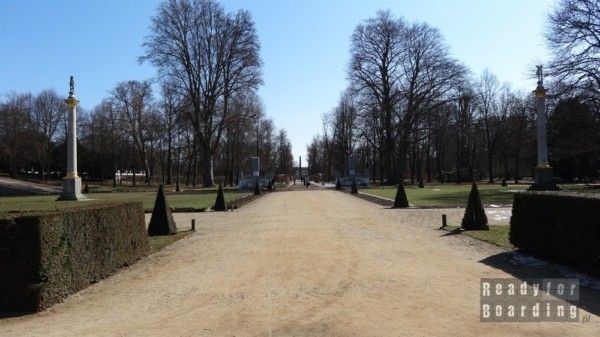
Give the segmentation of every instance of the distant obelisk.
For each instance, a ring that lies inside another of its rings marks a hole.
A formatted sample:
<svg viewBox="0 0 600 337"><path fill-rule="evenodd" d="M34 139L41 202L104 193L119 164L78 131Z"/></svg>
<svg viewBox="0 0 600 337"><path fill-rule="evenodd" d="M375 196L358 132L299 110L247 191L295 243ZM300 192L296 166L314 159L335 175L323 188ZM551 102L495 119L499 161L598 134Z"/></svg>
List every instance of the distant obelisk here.
<svg viewBox="0 0 600 337"><path fill-rule="evenodd" d="M537 154L538 160L537 165L534 169L534 184L528 189L533 190L557 190L559 189L553 181L553 170L548 161L547 136L545 102L546 90L543 85L543 65L538 65L536 73L538 80L536 90L533 91L535 99L536 108Z"/></svg>
<svg viewBox="0 0 600 337"><path fill-rule="evenodd" d="M69 96L65 101L68 108L68 115L67 146L67 164L66 175L63 179L63 190L58 200L86 200L87 198L81 193L82 183L77 171L77 142L76 119L76 108L79 102L74 95L74 81L72 75L69 82L70 86Z"/></svg>

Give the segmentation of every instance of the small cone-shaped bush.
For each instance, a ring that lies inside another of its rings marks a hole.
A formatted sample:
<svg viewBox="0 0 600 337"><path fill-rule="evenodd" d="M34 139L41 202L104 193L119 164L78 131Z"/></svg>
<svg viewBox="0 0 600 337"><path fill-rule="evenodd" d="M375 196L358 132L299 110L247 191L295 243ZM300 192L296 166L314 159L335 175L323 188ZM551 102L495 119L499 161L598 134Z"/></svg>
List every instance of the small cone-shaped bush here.
<svg viewBox="0 0 600 337"><path fill-rule="evenodd" d="M473 183L468 202L463 219L462 220L461 227L466 230L488 230L488 221L480 197L478 189L476 183Z"/></svg>
<svg viewBox="0 0 600 337"><path fill-rule="evenodd" d="M424 188L424 184L422 180L420 180L418 186L418 188Z"/></svg>
<svg viewBox="0 0 600 337"><path fill-rule="evenodd" d="M85 185L83 190L83 194L89 194L89 188L88 183L86 180Z"/></svg>
<svg viewBox="0 0 600 337"><path fill-rule="evenodd" d="M269 180L269 182L267 188L268 191L273 191L273 184L272 180Z"/></svg>
<svg viewBox="0 0 600 337"><path fill-rule="evenodd" d="M351 193L353 194L357 194L358 192L358 190L357 185L355 180L353 180L351 189Z"/></svg>
<svg viewBox="0 0 600 337"><path fill-rule="evenodd" d="M340 190L342 189L341 182L339 178L337 178L336 184L335 186L336 190Z"/></svg>
<svg viewBox="0 0 600 337"><path fill-rule="evenodd" d="M259 187L259 182L257 181L255 185L254 191L254 195L259 195L261 194L260 185Z"/></svg>
<svg viewBox="0 0 600 337"><path fill-rule="evenodd" d="M397 192L395 198L393 208L404 208L409 207L409 205L404 187L402 181L398 186Z"/></svg>
<svg viewBox="0 0 600 337"><path fill-rule="evenodd" d="M214 211L226 211L227 208L226 207L223 190L221 184L219 184L217 195L214 206L213 207Z"/></svg>
<svg viewBox="0 0 600 337"><path fill-rule="evenodd" d="M507 184L506 177L503 177L502 181L501 186L507 186Z"/></svg>
<svg viewBox="0 0 600 337"><path fill-rule="evenodd" d="M152 236L177 234L177 229L167 202L163 188L163 185L160 185L155 202L150 222L148 229L148 235Z"/></svg>

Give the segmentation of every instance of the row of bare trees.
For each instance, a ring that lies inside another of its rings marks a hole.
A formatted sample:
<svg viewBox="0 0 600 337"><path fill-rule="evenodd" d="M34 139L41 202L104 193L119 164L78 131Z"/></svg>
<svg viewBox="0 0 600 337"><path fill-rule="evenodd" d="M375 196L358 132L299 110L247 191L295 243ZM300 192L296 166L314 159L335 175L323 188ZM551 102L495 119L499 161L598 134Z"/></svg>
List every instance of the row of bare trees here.
<svg viewBox="0 0 600 337"><path fill-rule="evenodd" d="M307 149L311 175L320 173L330 178L348 173L347 163L350 154L358 159L359 167L375 181L385 184L394 184L407 178L411 183L434 180L458 182L486 177L490 183L497 179L512 179L517 183L522 176L531 176L535 160L535 110L531 93L514 91L509 84L501 84L495 75L486 69L475 79L467 68L451 57L439 31L425 23L410 23L395 17L388 11L383 11L357 25L353 35L348 70L349 84L336 107L324 115L322 134L315 137ZM547 38L555 55L549 69L551 95L548 99L550 160L558 175L566 181L598 177L600 168L600 85L599 79L600 59L600 7L597 0L563 0L549 18L551 29Z"/></svg>
<svg viewBox="0 0 600 337"><path fill-rule="evenodd" d="M28 169L26 163L31 167L38 167L40 172L46 172L43 178L47 179L49 170L52 166L52 162L54 151L53 142L66 128L65 112L66 108L63 101L54 90L44 90L36 95L12 93L8 94L0 103L0 169L14 177L20 170Z"/></svg>
<svg viewBox="0 0 600 337"><path fill-rule="evenodd" d="M254 23L248 11L241 10L234 13L226 12L220 4L212 0L165 0L158 8L143 44L144 53L139 62L148 62L157 67L159 76L155 81L126 81L119 83L101 103L80 117L80 170L97 179L112 179L116 185L115 172L119 170L142 171L144 183L159 180L167 184L180 183L180 175L186 184L196 185L199 180L204 187L214 186L216 177L219 182L235 184L244 170L249 172L249 156L254 155L260 156L263 174L270 176L292 175L292 152L290 142L284 130L276 130L273 121L264 115L256 90L262 82L260 46ZM15 176L19 170L45 175L49 172L63 172L64 139L57 130L62 130L59 121L65 118L64 104L53 91L45 91L34 97L29 94L14 94L1 103L2 117L0 135L3 141L1 166ZM159 87L160 94L156 95L152 90ZM131 183L136 184L135 173Z"/></svg>
<svg viewBox="0 0 600 337"><path fill-rule="evenodd" d="M101 158L103 153L111 159L109 164L105 161L105 172L110 173L121 167L130 167L143 170L146 184L153 177L159 177L164 184L179 184L181 174L186 185L196 185L205 172L203 168L203 150L189 116L189 107L186 98L178 95L169 83L162 83L160 97L154 98L149 82L128 81L120 83L112 90L111 95L90 113L91 120L82 139L90 143L90 149L98 150L92 157ZM249 172L249 156L259 156L262 164L263 174L271 176L291 174L292 158L290 143L284 130L276 130L273 121L264 115L259 98L255 94L233 96L228 109L231 116L240 116L226 123L219 139L219 151L211 157L212 179L215 179L214 170L218 173L218 182L232 185L237 183L244 171ZM129 150L124 152L118 147L112 145L120 141L129 144ZM125 165L121 162L124 155L131 161ZM98 144L93 144L95 135L99 137Z"/></svg>
<svg viewBox="0 0 600 337"><path fill-rule="evenodd" d="M125 81L118 84L102 102L89 111L80 110L78 119L79 161L80 173L89 179L100 180L112 179L114 185L118 184L118 171L143 172L142 176L130 175L129 181L134 184L143 183L185 184L195 186L202 182L201 153L186 112L186 104L169 86L163 85L158 96L154 95L150 81ZM0 103L0 171L7 172L12 176L27 174L46 180L50 178L58 179L63 176L66 163L66 109L63 98L51 90L45 90L37 94L9 94ZM263 114L259 98L255 96L236 96L231 103L231 112L249 117L237 119L227 124L223 132L220 149L214 157L214 168L218 182L233 185L237 183L244 171L248 174L250 169L249 156L260 156L263 175L275 177L279 175L288 176L292 175L292 148L285 130L276 128L272 120Z"/></svg>

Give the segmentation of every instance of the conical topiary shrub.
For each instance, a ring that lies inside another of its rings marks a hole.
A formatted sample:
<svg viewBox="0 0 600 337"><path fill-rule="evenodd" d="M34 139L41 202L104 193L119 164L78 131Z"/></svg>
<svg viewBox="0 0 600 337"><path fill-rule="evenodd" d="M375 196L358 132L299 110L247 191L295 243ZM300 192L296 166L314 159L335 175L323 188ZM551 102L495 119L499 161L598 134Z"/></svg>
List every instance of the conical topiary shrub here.
<svg viewBox="0 0 600 337"><path fill-rule="evenodd" d="M397 192L395 198L393 208L404 208L409 207L409 205L404 187L402 181L398 186Z"/></svg>
<svg viewBox="0 0 600 337"><path fill-rule="evenodd" d="M221 184L219 184L219 186L215 203L213 207L214 211L226 211L227 208L226 207L223 190Z"/></svg>
<svg viewBox="0 0 600 337"><path fill-rule="evenodd" d="M468 202L463 219L462 220L461 227L466 230L489 230L487 217L484 210L476 183L473 183Z"/></svg>
<svg viewBox="0 0 600 337"><path fill-rule="evenodd" d="M254 191L254 195L260 195L261 193L261 192L258 180L257 181L255 185Z"/></svg>
<svg viewBox="0 0 600 337"><path fill-rule="evenodd" d="M177 233L177 229L167 202L163 188L163 185L160 185L155 202L150 222L148 229L148 235L152 236L165 235L171 235Z"/></svg>
<svg viewBox="0 0 600 337"><path fill-rule="evenodd" d="M357 194L358 192L357 183L356 185L356 180L353 180L351 189L351 193L353 194Z"/></svg>
<svg viewBox="0 0 600 337"><path fill-rule="evenodd" d="M339 178L337 178L335 187L337 191L338 190L341 190L342 188L341 182Z"/></svg>

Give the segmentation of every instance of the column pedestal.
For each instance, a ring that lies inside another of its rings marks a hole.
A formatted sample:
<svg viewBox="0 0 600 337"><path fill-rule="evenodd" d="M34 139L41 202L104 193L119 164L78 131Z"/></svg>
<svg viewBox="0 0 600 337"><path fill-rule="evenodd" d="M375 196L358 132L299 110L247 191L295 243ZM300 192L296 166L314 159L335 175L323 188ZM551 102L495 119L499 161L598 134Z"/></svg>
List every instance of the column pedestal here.
<svg viewBox="0 0 600 337"><path fill-rule="evenodd" d="M89 199L82 194L82 182L81 177L63 177L63 191L57 201L78 201L87 200Z"/></svg>
<svg viewBox="0 0 600 337"><path fill-rule="evenodd" d="M553 168L550 166L536 166L534 169L534 184L527 190L538 191L548 190L555 191L560 190L560 188L554 183L553 178Z"/></svg>

